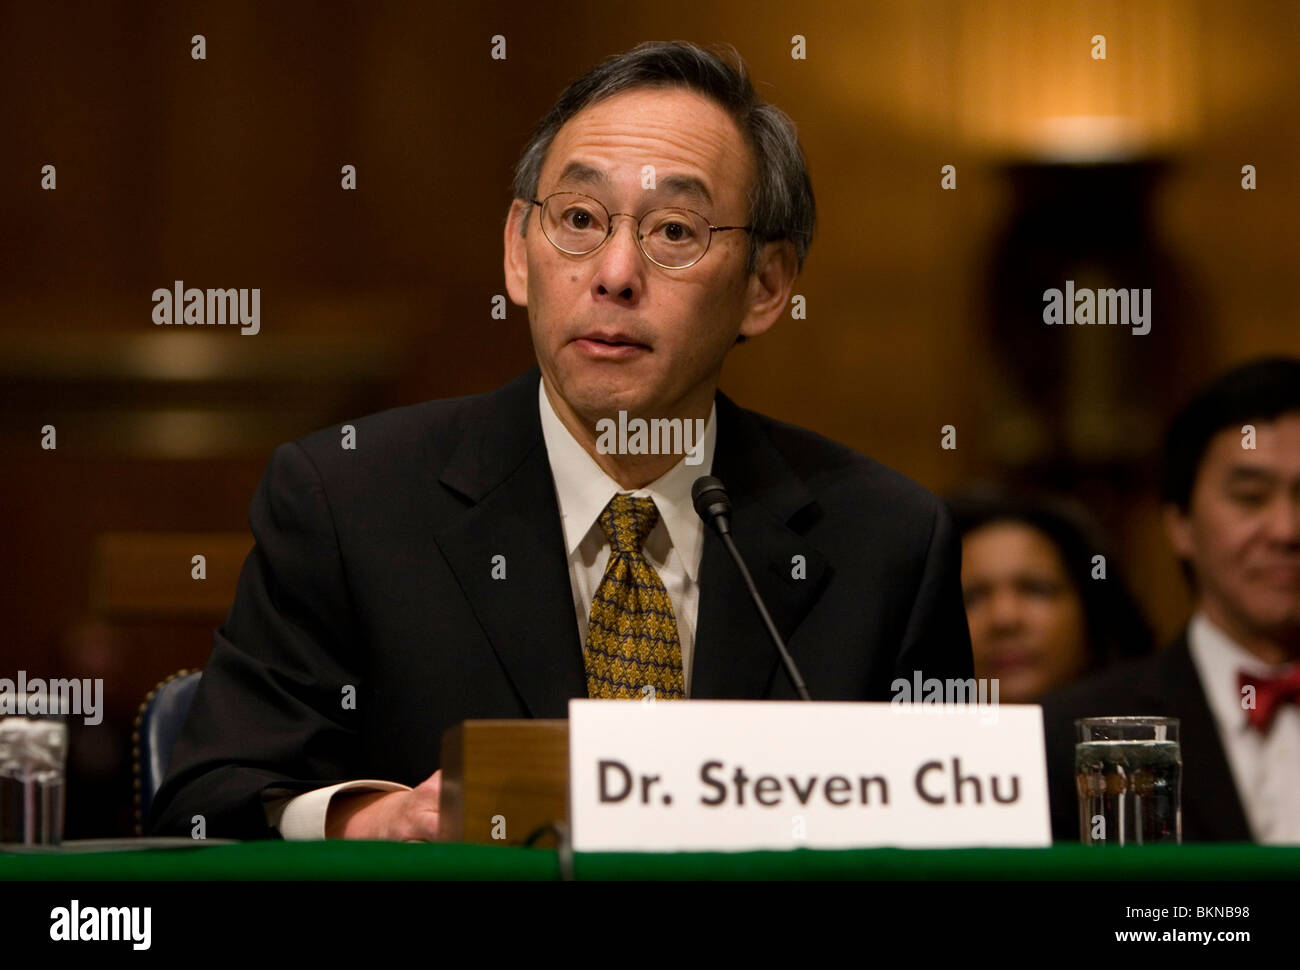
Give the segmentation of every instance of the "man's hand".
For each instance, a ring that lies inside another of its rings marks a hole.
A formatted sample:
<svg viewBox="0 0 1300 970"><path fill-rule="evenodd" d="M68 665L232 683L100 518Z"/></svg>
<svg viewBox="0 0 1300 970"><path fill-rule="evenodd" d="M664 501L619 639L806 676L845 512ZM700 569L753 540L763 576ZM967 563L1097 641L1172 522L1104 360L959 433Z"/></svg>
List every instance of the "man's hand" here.
<svg viewBox="0 0 1300 970"><path fill-rule="evenodd" d="M441 774L440 770L412 790L389 792L345 792L335 796L331 801L327 814L325 829L326 838L402 841L435 841L438 833Z"/></svg>

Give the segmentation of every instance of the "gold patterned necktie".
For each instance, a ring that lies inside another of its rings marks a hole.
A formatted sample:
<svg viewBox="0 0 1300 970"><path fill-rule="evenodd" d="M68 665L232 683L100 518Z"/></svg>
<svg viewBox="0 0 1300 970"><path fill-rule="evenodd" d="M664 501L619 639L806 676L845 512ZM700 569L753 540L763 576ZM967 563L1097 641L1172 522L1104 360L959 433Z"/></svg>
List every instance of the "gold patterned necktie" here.
<svg viewBox="0 0 1300 970"><path fill-rule="evenodd" d="M599 522L610 543L610 557L593 599L587 633L585 658L589 697L596 698L644 698L646 685L652 686L655 699L680 699L686 696L680 643L672 604L660 576L642 554L642 545L660 516L652 498L616 494L600 515Z"/></svg>

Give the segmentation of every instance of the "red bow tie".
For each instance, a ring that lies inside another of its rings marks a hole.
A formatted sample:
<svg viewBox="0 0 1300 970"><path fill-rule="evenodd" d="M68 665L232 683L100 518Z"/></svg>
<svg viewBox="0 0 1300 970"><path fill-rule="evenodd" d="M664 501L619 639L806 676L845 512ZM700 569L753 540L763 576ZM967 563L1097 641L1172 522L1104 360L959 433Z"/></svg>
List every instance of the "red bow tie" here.
<svg viewBox="0 0 1300 970"><path fill-rule="evenodd" d="M1239 684L1242 689L1248 686L1255 687L1255 706L1246 710L1248 725L1261 732L1267 732L1280 705L1284 703L1300 703L1300 664L1296 664L1287 674L1279 677L1262 676L1239 671Z"/></svg>

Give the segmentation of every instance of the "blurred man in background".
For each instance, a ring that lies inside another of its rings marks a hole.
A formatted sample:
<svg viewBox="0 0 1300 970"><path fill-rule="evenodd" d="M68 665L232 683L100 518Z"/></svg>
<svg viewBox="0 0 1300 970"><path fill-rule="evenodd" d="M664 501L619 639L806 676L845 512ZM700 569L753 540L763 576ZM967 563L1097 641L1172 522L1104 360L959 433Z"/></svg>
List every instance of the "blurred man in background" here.
<svg viewBox="0 0 1300 970"><path fill-rule="evenodd" d="M1069 841L1081 837L1073 771L1074 717L1148 715L1180 718L1183 841L1254 841L1264 843L1300 843L1300 565L1300 359L1276 358L1246 363L1215 381L1189 402L1172 423L1166 438L1163 484L1167 534L1189 580L1194 598L1194 615L1175 643L1149 659L1119 668L1050 697L1044 702L1054 838Z"/></svg>

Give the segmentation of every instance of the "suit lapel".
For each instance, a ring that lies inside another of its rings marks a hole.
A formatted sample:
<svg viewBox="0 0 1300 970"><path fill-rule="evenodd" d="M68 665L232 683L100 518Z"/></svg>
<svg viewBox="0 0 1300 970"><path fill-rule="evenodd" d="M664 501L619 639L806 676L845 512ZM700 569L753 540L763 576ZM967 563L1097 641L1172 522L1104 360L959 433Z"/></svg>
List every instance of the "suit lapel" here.
<svg viewBox="0 0 1300 970"><path fill-rule="evenodd" d="M1162 653L1162 673L1155 681L1161 685L1161 694L1153 696L1152 702L1180 715L1180 744L1183 767L1182 797L1185 839L1192 841L1251 841L1250 831L1214 718L1190 652L1185 630L1179 640Z"/></svg>
<svg viewBox="0 0 1300 970"><path fill-rule="evenodd" d="M810 521L818 512L815 502L753 418L720 393L716 398L718 430L712 473L726 485L733 505L732 536L796 663L800 656L789 640L821 592L830 571L825 557L791 526L791 521ZM700 571L700 597L690 694L692 698L760 699L775 689L782 696L795 696L785 676L775 648L738 571L721 540L707 528ZM806 575L801 579L794 576L794 556L804 556Z"/></svg>
<svg viewBox="0 0 1300 970"><path fill-rule="evenodd" d="M557 503L537 407L538 368L471 404L462 438L439 481L471 503L463 514L435 532L435 539L524 706L532 717L566 717L569 698L587 696L586 678ZM718 436L712 472L728 486L733 506L733 537L776 624L797 662L799 653L788 642L831 574L827 560L791 523L809 523L818 513L817 504L752 418L721 393L717 394ZM733 562L718 537L706 529L700 573L700 598L690 694L695 698L759 699L770 693L774 676L782 678L779 693L793 697L775 650ZM505 556L506 579L493 579L493 556ZM794 556L804 557L804 574L794 577Z"/></svg>
<svg viewBox="0 0 1300 970"><path fill-rule="evenodd" d="M586 679L558 507L537 408L537 367L475 403L458 449L447 465L440 481L473 503L463 514L435 533L436 540L513 686L532 717L566 718L568 698L587 696ZM505 578L493 578L494 556L504 556Z"/></svg>

